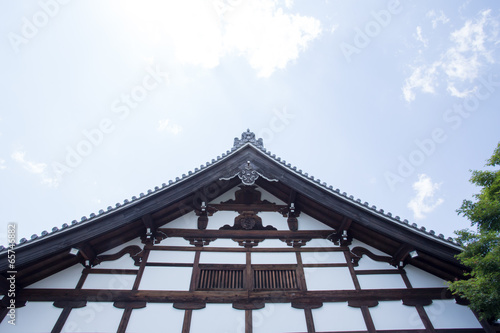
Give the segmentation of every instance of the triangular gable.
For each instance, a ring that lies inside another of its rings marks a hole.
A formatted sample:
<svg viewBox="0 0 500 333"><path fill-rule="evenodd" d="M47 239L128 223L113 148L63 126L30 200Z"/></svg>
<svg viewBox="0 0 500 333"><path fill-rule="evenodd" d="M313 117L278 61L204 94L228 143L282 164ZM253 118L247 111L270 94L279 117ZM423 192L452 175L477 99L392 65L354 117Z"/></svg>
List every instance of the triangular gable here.
<svg viewBox="0 0 500 333"><path fill-rule="evenodd" d="M88 259L134 237L138 233L157 228L180 216L199 208L202 202L208 202L241 184L255 183L281 201L288 204L293 203L306 214L341 233L346 229L353 236L391 255L402 257L415 250L420 254L414 263L423 269L447 279L451 279L460 275L464 268L454 258L461 248L449 239L426 232L400 219L352 198L304 173L267 151L253 133L246 131L240 139L236 139L233 148L221 156L177 179L124 202L99 212L70 225L64 224L61 229L55 228L53 232L34 237L28 241L24 239L17 246L16 262L19 269L26 268L27 275L33 276L33 272L40 272L42 277L78 262L77 258L68 254L71 247L79 248L81 254ZM7 271L6 248L0 254L0 271ZM36 263L45 260L45 267L37 267ZM23 275L21 271L20 276L22 283ZM441 264L436 266L436 259Z"/></svg>

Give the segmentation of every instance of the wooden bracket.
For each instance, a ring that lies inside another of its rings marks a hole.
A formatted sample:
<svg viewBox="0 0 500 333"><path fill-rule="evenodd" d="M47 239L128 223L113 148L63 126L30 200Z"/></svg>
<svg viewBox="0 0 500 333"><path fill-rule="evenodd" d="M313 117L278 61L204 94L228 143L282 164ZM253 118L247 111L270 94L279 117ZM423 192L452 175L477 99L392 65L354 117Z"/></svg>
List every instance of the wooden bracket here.
<svg viewBox="0 0 500 333"><path fill-rule="evenodd" d="M338 246L347 246L351 244L352 242L353 237L348 233L348 229L350 228L352 221L352 220L346 217L344 217L340 227L327 237L327 239L328 239Z"/></svg>

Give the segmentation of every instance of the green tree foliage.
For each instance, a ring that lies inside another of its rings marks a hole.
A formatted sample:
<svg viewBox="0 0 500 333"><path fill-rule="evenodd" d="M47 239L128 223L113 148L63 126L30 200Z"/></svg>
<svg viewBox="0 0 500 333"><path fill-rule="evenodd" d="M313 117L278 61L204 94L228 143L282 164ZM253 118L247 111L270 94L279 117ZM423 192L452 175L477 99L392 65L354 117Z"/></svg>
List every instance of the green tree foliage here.
<svg viewBox="0 0 500 333"><path fill-rule="evenodd" d="M458 294L470 301L470 307L480 315L481 319L494 320L500 319L500 170L490 170L482 171L474 170L470 181L474 184L481 187L481 193L474 195L475 201L464 200L461 207L456 211L471 220L471 225L477 227L477 231L466 229L456 232L458 236L457 240L463 244L463 252L456 257L472 270L467 274L468 279L452 282L450 288L454 294ZM485 166L494 167L500 166L500 142L488 162Z"/></svg>

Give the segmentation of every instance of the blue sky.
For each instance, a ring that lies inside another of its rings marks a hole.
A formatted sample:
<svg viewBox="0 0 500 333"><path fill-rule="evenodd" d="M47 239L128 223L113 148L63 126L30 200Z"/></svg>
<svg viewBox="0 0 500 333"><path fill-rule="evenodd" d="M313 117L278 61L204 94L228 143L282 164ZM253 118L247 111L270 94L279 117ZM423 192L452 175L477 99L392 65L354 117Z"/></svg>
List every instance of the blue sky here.
<svg viewBox="0 0 500 333"><path fill-rule="evenodd" d="M468 182L470 169L481 169L499 141L500 105L499 45L500 9L497 1L289 1L237 0L197 1L70 1L66 0L12 1L1 0L0 5L0 94L0 228L0 243L6 244L7 222L17 222L19 239L87 216L174 179L230 149L235 138L248 128L264 139L265 147L305 172L350 195L444 235L453 237L453 230L469 227L469 222L455 213L463 199L469 199L478 190Z"/></svg>

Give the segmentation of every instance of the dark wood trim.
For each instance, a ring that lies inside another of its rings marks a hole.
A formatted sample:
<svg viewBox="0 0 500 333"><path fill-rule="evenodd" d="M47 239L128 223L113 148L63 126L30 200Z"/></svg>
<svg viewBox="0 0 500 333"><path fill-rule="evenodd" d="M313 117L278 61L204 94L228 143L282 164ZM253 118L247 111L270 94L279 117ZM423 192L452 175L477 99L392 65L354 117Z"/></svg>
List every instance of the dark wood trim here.
<svg viewBox="0 0 500 333"><path fill-rule="evenodd" d="M368 307L366 306L361 306L360 308L366 325L368 333L376 333L376 330Z"/></svg>
<svg viewBox="0 0 500 333"><path fill-rule="evenodd" d="M400 271L396 269L387 269L385 270L355 270L355 273L358 275L372 275L393 274L400 274Z"/></svg>
<svg viewBox="0 0 500 333"><path fill-rule="evenodd" d="M196 285L198 281L199 277L200 269L199 270L200 251L196 251L195 253L194 262L190 267L193 267L191 279L190 286L189 290L192 291L196 290ZM187 266L182 266L185 267Z"/></svg>
<svg viewBox="0 0 500 333"><path fill-rule="evenodd" d="M106 290L107 298L99 297L103 290L99 289L27 289L20 291L17 301L80 301L84 300L93 301L124 301L172 303L177 302L189 302L230 303L237 302L244 298L251 302L255 300L263 301L286 302L303 299L314 299L320 302L343 302L351 300L371 300L384 301L408 299L454 299L447 288L414 288L412 289L384 289L346 290L303 291L193 291L135 290Z"/></svg>
<svg viewBox="0 0 500 333"><path fill-rule="evenodd" d="M300 309L315 309L319 308L323 306L323 303L315 300L313 299L300 299L302 300L293 301L292 300L291 305L293 308Z"/></svg>
<svg viewBox="0 0 500 333"><path fill-rule="evenodd" d="M406 287L409 288L413 288L411 283L407 275L405 270L401 268L399 271L404 282Z"/></svg>
<svg viewBox="0 0 500 333"><path fill-rule="evenodd" d="M193 264L185 263L164 263L150 262L145 264L147 265L145 266L166 267L193 267Z"/></svg>
<svg viewBox="0 0 500 333"><path fill-rule="evenodd" d="M252 266L251 263L251 252L247 249L246 253L246 257L245 274L246 278L244 280L244 288L247 290L252 290L253 288Z"/></svg>
<svg viewBox="0 0 500 333"><path fill-rule="evenodd" d="M149 247L146 247L150 250L159 251L191 251L214 252L247 252L247 249L242 247L236 247L232 248L228 247L205 247L183 246L153 246ZM340 252L344 251L348 249L347 247L328 247L320 248L322 247L294 248L285 247L281 248L266 248L262 247L260 248L249 248L250 252L298 252Z"/></svg>
<svg viewBox="0 0 500 333"><path fill-rule="evenodd" d="M3 320L4 320L10 309L9 309L5 307L0 307L0 324L1 324Z"/></svg>
<svg viewBox="0 0 500 333"><path fill-rule="evenodd" d="M297 251L296 253L297 265L297 277L299 289L303 291L307 291L307 287L304 270L303 264L301 256L301 253Z"/></svg>
<svg viewBox="0 0 500 333"><path fill-rule="evenodd" d="M146 265L149 255L150 250L145 248L143 251L142 258L142 260L133 285L132 290L138 290Z"/></svg>
<svg viewBox="0 0 500 333"><path fill-rule="evenodd" d="M344 253L347 265L353 281L354 286L356 290L361 290L360 284L353 266L352 261L352 256L350 252L351 251L346 250Z"/></svg>
<svg viewBox="0 0 500 333"><path fill-rule="evenodd" d="M123 312L119 325L118 330L117 328L117 333L124 333L126 332L126 328L128 324L133 308L127 307L126 307Z"/></svg>
<svg viewBox="0 0 500 333"><path fill-rule="evenodd" d="M142 248L136 245L131 245L122 249L116 253L108 255L101 255L96 257L96 263L100 264L101 262L112 261L116 260L120 258L126 254L129 254L132 259L142 251Z"/></svg>
<svg viewBox="0 0 500 333"><path fill-rule="evenodd" d="M421 298L423 299L403 299L402 301L403 305L410 306L427 306L432 304L432 299L425 299Z"/></svg>
<svg viewBox="0 0 500 333"><path fill-rule="evenodd" d="M88 274L111 274L130 275L137 275L139 270L137 269L106 269L86 268L87 275Z"/></svg>
<svg viewBox="0 0 500 333"><path fill-rule="evenodd" d="M252 333L253 331L253 325L252 310L248 309L249 310L245 310L245 333Z"/></svg>
<svg viewBox="0 0 500 333"><path fill-rule="evenodd" d="M65 307L62 311L55 324L52 330L51 329L51 333L59 333L61 332L72 309L71 307Z"/></svg>
<svg viewBox="0 0 500 333"><path fill-rule="evenodd" d="M185 310L185 313L183 322L182 333L188 333L190 332L190 328L192 316L192 310Z"/></svg>
<svg viewBox="0 0 500 333"><path fill-rule="evenodd" d="M117 301L119 302L114 302L113 306L120 309L127 309L125 308L138 309L144 308L148 305L147 304L146 302L123 302Z"/></svg>
<svg viewBox="0 0 500 333"><path fill-rule="evenodd" d="M241 301L237 301L232 304L233 309L244 310L256 310L261 309L265 307L265 302L257 299L251 302L245 300Z"/></svg>
<svg viewBox="0 0 500 333"><path fill-rule="evenodd" d="M202 309L206 307L206 303L186 302L177 302L172 304L175 309L184 310L197 310Z"/></svg>
<svg viewBox="0 0 500 333"><path fill-rule="evenodd" d="M183 237L206 238L227 238L231 239L236 238L243 239L241 238L262 239L284 239L307 238L325 238L332 232L327 230L311 230L313 231L305 230L301 231L273 230L219 230L207 229L205 230L189 229L159 228L158 230L164 233L169 237Z"/></svg>
<svg viewBox="0 0 500 333"><path fill-rule="evenodd" d="M435 331L433 325L426 312L423 306L421 305L416 305L415 307L422 321L427 332L434 333L435 333Z"/></svg>
<svg viewBox="0 0 500 333"><path fill-rule="evenodd" d="M77 289L77 290L82 288L85 281L88 275L88 271L85 267L82 271L79 281L78 281L76 286L75 289Z"/></svg>
<svg viewBox="0 0 500 333"><path fill-rule="evenodd" d="M308 308L304 309L306 324L308 333L316 333L314 323L312 312L311 308Z"/></svg>
<svg viewBox="0 0 500 333"><path fill-rule="evenodd" d="M379 303L378 301L374 300L349 300L348 302L348 306L350 307L359 308L364 307L368 307L368 308L377 306Z"/></svg>
<svg viewBox="0 0 500 333"><path fill-rule="evenodd" d="M303 267L338 267L348 267L348 265L343 263L339 263L327 264L323 263L321 264L303 264Z"/></svg>

